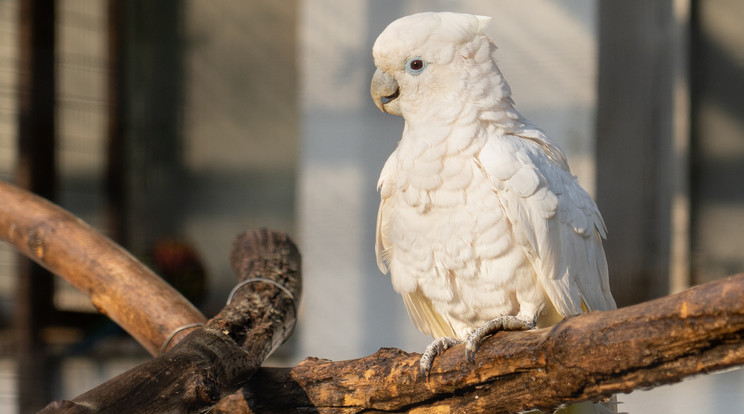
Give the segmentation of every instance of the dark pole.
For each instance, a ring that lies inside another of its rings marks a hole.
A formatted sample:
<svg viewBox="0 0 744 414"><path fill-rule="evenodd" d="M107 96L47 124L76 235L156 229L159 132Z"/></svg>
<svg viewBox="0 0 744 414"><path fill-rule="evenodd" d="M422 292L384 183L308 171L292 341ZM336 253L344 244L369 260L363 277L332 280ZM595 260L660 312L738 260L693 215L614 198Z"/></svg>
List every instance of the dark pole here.
<svg viewBox="0 0 744 414"><path fill-rule="evenodd" d="M17 184L43 197L54 200L56 194L55 125L55 55L56 5L54 0L22 0L20 4L19 57L19 82L18 162L16 174ZM15 325L17 351L18 389L20 413L36 412L51 400L49 362L41 334L52 313L53 280L50 274L29 260L20 257L19 264Z"/></svg>
<svg viewBox="0 0 744 414"><path fill-rule="evenodd" d="M674 54L675 46L673 4L671 0L631 0L619 2L599 2L599 64L596 155L597 175L597 202L608 226L608 238L605 244L613 294L620 307L662 296L668 293L670 253L670 213L673 181L670 173L672 166L673 119Z"/></svg>
<svg viewBox="0 0 744 414"><path fill-rule="evenodd" d="M127 200L126 166L127 162L124 125L124 115L126 94L124 88L124 47L123 19L125 15L123 11L124 3L118 0L108 0L107 7L107 46L108 60L107 89L108 112L107 117L107 151L105 187L106 203L107 230L111 238L127 248L129 243L127 231L128 227L126 210Z"/></svg>

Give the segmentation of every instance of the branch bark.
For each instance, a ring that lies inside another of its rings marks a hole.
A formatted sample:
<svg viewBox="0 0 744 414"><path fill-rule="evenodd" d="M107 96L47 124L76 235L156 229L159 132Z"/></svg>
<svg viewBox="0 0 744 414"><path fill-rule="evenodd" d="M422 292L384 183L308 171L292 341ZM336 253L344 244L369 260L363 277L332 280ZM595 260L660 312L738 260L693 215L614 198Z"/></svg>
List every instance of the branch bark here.
<svg viewBox="0 0 744 414"><path fill-rule="evenodd" d="M370 356L354 360L338 362L309 358L293 368L266 368L259 371L243 389L218 405L215 413L283 413L298 412L339 413L378 412L467 412L510 413L537 408L549 412L563 404L589 400L596 401L611 395L680 381L686 377L744 364L744 273L693 288L679 294L612 311L589 313L570 318L550 328L526 332L501 332L488 339L477 353L474 366L466 362L463 345L455 346L436 359L428 381L417 376L420 355L385 348Z"/></svg>
<svg viewBox="0 0 744 414"><path fill-rule="evenodd" d="M76 217L44 199L0 180L0 238L9 242L18 250L50 271L62 277L84 293L88 294L94 306L128 332L153 355L159 354L162 343L174 329L188 324L207 321L205 317L179 293L122 248L106 237L98 233ZM180 337L170 342L176 343Z"/></svg>
<svg viewBox="0 0 744 414"><path fill-rule="evenodd" d="M296 300L301 294L300 256L294 244L282 233L261 230L241 234L237 239L231 256L233 266L242 281L251 281L239 286L229 304L202 329L193 331L169 352L136 367L72 400L52 403L40 413L48 414L117 413L123 412L162 413L204 412L224 397L238 390L258 369L265 358L291 335L296 319Z"/></svg>

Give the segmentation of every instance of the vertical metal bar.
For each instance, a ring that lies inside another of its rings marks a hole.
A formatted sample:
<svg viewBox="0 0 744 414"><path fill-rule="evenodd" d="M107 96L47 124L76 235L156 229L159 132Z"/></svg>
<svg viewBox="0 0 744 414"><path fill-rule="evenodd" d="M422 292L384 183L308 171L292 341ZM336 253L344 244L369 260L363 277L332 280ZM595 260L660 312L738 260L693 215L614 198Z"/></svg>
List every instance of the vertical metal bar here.
<svg viewBox="0 0 744 414"><path fill-rule="evenodd" d="M16 179L18 184L48 199L54 199L56 194L55 123L55 56L56 4L54 0L20 0L19 79L18 161ZM51 398L49 367L49 360L46 354L42 331L52 315L53 276L26 258L20 258L15 321L16 344L18 351L18 388L20 413L38 412Z"/></svg>
<svg viewBox="0 0 744 414"><path fill-rule="evenodd" d="M672 182L671 219L670 274L669 289L670 293L675 293L691 287L691 236L690 163L691 115L689 66L690 58L690 32L692 0L674 0L674 67L673 72L674 80L673 123L672 166Z"/></svg>
<svg viewBox="0 0 744 414"><path fill-rule="evenodd" d="M619 305L627 305L668 294L671 250L671 215L673 192L674 136L675 30L673 0L629 0L621 2L599 2L599 74L597 116L597 201L608 225L608 240L605 244L613 293Z"/></svg>
<svg viewBox="0 0 744 414"><path fill-rule="evenodd" d="M126 174L127 156L125 138L124 124L125 117L124 113L126 93L124 89L124 41L123 31L125 27L122 20L125 15L123 11L124 3L118 0L107 0L107 50L108 56L107 81L107 141L105 190L107 230L111 238L124 246L128 246L127 221L127 189Z"/></svg>

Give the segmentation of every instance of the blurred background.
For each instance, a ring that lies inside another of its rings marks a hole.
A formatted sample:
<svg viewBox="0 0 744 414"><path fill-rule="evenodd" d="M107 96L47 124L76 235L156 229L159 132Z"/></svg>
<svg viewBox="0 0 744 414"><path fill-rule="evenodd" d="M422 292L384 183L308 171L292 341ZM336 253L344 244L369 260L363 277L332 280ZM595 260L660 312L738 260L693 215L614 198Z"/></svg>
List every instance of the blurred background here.
<svg viewBox="0 0 744 414"><path fill-rule="evenodd" d="M400 138L403 120L377 111L368 94L373 68L370 46L389 22L404 15L429 10L470 12L494 17L487 32L499 47L500 64L520 111L561 144L578 179L595 197L610 229L606 245L613 292L621 307L744 271L744 4L737 0L639 0L616 2L589 0L249 0L126 0L0 0L0 179L19 184L63 206L124 246L188 296L209 318L220 310L235 280L227 259L234 235L247 228L266 226L290 232L303 253L304 289L297 332L267 364L292 366L307 356L344 360L371 354L384 345L420 352L430 340L411 326L401 300L375 265L374 234L378 197L375 187L380 169ZM4 244L0 245L0 412L33 413L55 399L71 398L151 357L107 318L96 314L89 300L59 278L45 274ZM636 413L744 412L744 375L735 371L621 396L623 410Z"/></svg>

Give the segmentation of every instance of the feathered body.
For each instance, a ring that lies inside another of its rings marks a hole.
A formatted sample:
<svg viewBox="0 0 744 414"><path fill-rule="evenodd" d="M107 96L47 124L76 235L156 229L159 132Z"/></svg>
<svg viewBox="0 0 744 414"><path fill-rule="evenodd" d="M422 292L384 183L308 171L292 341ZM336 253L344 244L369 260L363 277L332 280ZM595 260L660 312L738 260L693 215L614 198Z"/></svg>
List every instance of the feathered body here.
<svg viewBox="0 0 744 414"><path fill-rule="evenodd" d="M602 244L606 229L597 207L572 174L560 149L541 131L530 124L515 109L508 86L496 64L494 43L482 32L490 18L450 13L423 13L396 20L378 37L372 52L378 69L372 89L398 88L379 100L380 109L403 116L406 122L401 141L384 166L378 183L381 199L378 216L376 249L380 271L389 271L395 290L400 293L416 328L436 338L447 336L464 340L476 328L497 317L509 315L547 327L565 316L590 311L616 308L609 287L607 266Z"/></svg>

